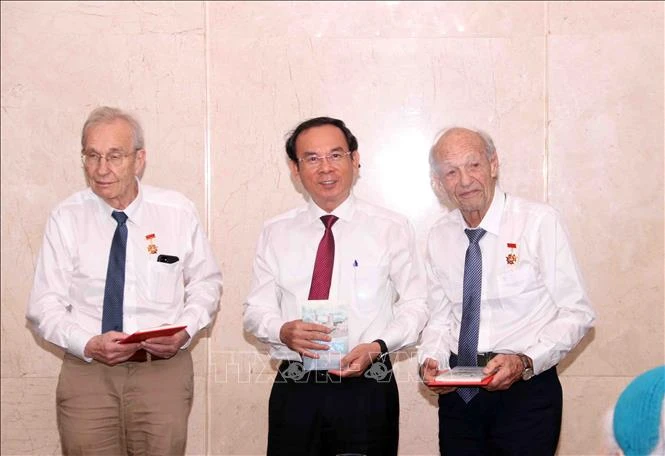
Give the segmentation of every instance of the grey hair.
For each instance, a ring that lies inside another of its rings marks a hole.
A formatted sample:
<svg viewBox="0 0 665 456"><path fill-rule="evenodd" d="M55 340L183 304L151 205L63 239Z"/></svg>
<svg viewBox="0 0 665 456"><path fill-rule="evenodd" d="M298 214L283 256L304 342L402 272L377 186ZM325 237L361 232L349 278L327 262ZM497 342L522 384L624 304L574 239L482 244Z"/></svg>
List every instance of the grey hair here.
<svg viewBox="0 0 665 456"><path fill-rule="evenodd" d="M447 127L441 130L436 136L432 146L431 145L429 156L430 172L432 176L438 175L438 164L436 158L436 147L441 138L453 130L467 130L478 135L484 144L486 157L487 156L488 160L492 158L496 153L496 149L493 140L489 134L482 130L455 126Z"/></svg>
<svg viewBox="0 0 665 456"><path fill-rule="evenodd" d="M88 129L93 126L103 123L109 123L117 119L121 119L128 123L132 131L134 151L139 150L144 148L144 135L143 130L138 120L128 113L117 108L103 106L95 109L91 112L83 126L81 136L81 141L82 151L86 146Z"/></svg>

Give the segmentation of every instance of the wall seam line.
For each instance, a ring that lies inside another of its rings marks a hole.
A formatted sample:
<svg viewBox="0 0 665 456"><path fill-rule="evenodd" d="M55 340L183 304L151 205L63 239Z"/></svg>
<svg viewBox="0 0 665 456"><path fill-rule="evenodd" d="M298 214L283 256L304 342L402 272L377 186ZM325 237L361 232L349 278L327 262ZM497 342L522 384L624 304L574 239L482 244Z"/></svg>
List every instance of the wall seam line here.
<svg viewBox="0 0 665 456"><path fill-rule="evenodd" d="M544 113L544 136L543 179L543 197L545 202L550 204L550 160L551 158L549 146L550 118L549 120L549 45L550 30L549 15L549 1L545 2L544 17L545 36L544 43L544 60L543 64L544 74L544 101L543 105Z"/></svg>
<svg viewBox="0 0 665 456"><path fill-rule="evenodd" d="M204 200L204 207L206 222L206 230L209 240L212 239L211 188L211 146L210 142L211 130L210 96L209 77L210 58L209 51L209 19L208 2L204 0L203 5L204 35L204 117ZM209 328L206 340L205 396L204 417L204 454L209 455L210 441L210 417L211 403L210 399L211 387L210 382L211 350L212 346L211 337L211 328Z"/></svg>

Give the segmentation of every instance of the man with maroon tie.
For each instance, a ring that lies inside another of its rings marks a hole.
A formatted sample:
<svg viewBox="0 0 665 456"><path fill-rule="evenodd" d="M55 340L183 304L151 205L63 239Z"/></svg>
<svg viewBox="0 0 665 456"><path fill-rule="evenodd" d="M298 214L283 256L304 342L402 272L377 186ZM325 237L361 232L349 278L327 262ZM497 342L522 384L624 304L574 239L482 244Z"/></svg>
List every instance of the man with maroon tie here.
<svg viewBox="0 0 665 456"><path fill-rule="evenodd" d="M357 139L341 120L319 116L301 123L287 138L286 147L291 172L311 198L308 204L267 221L259 240L253 267L253 283L244 308L244 328L269 346L272 358L281 361L269 402L268 455L324 455L354 452L370 455L396 455L398 444L399 404L397 387L388 354L415 342L426 321L426 279L416 247L413 228L405 217L355 198L351 191L360 167Z"/></svg>

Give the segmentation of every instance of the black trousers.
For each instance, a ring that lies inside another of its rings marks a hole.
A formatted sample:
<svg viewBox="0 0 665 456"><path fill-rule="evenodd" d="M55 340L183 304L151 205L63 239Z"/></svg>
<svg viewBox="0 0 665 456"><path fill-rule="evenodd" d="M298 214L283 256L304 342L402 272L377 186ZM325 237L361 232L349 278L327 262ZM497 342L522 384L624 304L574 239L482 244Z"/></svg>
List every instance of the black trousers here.
<svg viewBox="0 0 665 456"><path fill-rule="evenodd" d="M399 424L399 399L397 385L393 375L390 361L387 357L385 362L376 362L370 366L363 376L343 379L329 374L325 371L302 371L302 363L285 361L280 366L270 395L269 408L268 456L333 456L343 453L357 453L369 456L386 456L397 455Z"/></svg>
<svg viewBox="0 0 665 456"><path fill-rule="evenodd" d="M555 366L527 381L517 381L508 390L490 392L480 388L478 393L467 405L456 392L439 395L439 446L441 455L461 456L472 455L531 455L546 456L555 454L560 434L562 407L562 390Z"/></svg>

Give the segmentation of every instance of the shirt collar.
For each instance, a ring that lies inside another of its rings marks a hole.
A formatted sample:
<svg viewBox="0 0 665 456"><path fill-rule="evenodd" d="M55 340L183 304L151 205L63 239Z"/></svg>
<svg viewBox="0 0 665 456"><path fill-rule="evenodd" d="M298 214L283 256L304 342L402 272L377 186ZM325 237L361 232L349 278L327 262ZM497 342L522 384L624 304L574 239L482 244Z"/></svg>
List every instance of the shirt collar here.
<svg viewBox="0 0 665 456"><path fill-rule="evenodd" d="M500 231L501 218L505 204L506 194L502 191L498 185L496 185L492 202L487 212L478 226L488 232L498 236Z"/></svg>
<svg viewBox="0 0 665 456"><path fill-rule="evenodd" d="M340 219L346 221L350 221L356 208L356 199L352 192L346 200L331 212L329 213L320 208L311 198L308 205L308 212L311 222L319 220L321 216L331 214L336 216Z"/></svg>
<svg viewBox="0 0 665 456"><path fill-rule="evenodd" d="M500 231L500 225L507 195L503 192L497 184L495 188L493 199L488 210L478 226L478 228L482 228L488 232L498 236ZM459 222L464 229L469 227L468 226L462 214L458 209Z"/></svg>
<svg viewBox="0 0 665 456"><path fill-rule="evenodd" d="M122 210L128 217L128 222L134 223L140 225L142 217L141 218L142 213L141 209L143 196L141 184L138 178L136 177L138 192L136 197L126 208ZM100 211L104 216L108 216L110 217L113 211L117 211L117 209L113 208L100 197L93 192L99 204Z"/></svg>

